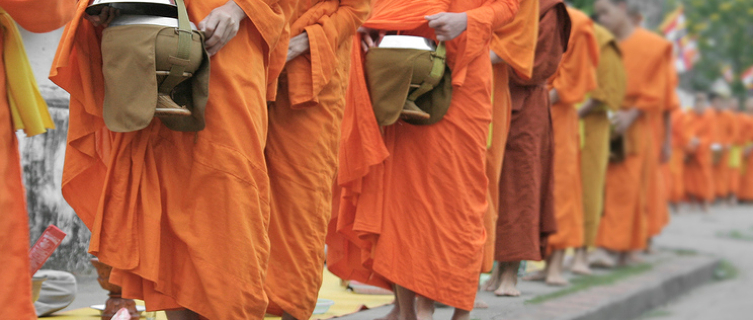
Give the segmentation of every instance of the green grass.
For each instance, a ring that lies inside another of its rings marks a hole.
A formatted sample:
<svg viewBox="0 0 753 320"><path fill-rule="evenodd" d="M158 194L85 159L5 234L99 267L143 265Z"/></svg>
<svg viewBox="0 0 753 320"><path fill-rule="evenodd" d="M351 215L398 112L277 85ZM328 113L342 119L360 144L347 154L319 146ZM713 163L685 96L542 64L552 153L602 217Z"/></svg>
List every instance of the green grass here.
<svg viewBox="0 0 753 320"><path fill-rule="evenodd" d="M698 255L698 252L694 250L688 249L675 249L671 251L680 256L694 256Z"/></svg>
<svg viewBox="0 0 753 320"><path fill-rule="evenodd" d="M753 232L741 230L733 230L731 231L723 232L719 232L717 233L717 237L725 238L742 241L748 241L753 242Z"/></svg>
<svg viewBox="0 0 753 320"><path fill-rule="evenodd" d="M645 263L643 264L616 269L608 274L602 275L597 275L578 277L573 279L568 287L548 294L540 295L526 301L527 304L539 304L550 300L555 299L578 292L594 287L610 285L625 279L648 271L654 267L651 264Z"/></svg>
<svg viewBox="0 0 753 320"><path fill-rule="evenodd" d="M719 264L714 271L714 279L717 281L723 281L733 279L738 276L738 271L736 267L730 262L726 260L721 260Z"/></svg>

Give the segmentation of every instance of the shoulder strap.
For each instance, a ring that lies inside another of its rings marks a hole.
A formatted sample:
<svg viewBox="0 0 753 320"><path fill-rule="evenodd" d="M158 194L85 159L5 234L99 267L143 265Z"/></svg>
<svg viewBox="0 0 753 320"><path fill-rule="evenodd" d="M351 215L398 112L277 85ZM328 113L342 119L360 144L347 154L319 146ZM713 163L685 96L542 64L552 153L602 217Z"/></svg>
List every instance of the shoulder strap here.
<svg viewBox="0 0 753 320"><path fill-rule="evenodd" d="M184 75L185 67L190 63L189 58L193 32L190 27L190 23L185 5L183 0L175 0L178 12L178 27L176 31L178 35L178 46L176 56L170 56L169 60L172 65L170 69L169 74L160 86L160 92L167 93L184 79Z"/></svg>
<svg viewBox="0 0 753 320"><path fill-rule="evenodd" d="M446 65L446 48L444 42L440 40L434 53L432 53L433 59L433 64L431 72L428 79L427 79L407 97L409 101L414 101L424 94L434 89L439 83L443 77Z"/></svg>

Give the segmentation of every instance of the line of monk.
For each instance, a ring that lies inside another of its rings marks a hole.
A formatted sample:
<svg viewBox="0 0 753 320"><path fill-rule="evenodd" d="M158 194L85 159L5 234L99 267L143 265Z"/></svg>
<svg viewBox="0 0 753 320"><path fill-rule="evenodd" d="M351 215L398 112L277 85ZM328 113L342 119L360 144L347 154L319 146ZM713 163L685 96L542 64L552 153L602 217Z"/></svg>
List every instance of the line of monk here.
<svg viewBox="0 0 753 320"><path fill-rule="evenodd" d="M312 316L326 267L338 277L395 292L396 301L386 320L432 319L436 303L456 308L452 320L469 320L479 288L499 296L520 296L517 283L522 260L546 261L545 269L523 279L566 287L566 268L579 275L591 274L591 267L610 267L640 262L639 253L649 250L651 242L669 223L670 209L685 201L707 209L717 199L729 204L753 200L753 97L749 97L741 114L738 100L716 93L696 93L691 111L681 111L671 43L643 27L640 9L633 0L595 0L593 18L559 0L184 0L189 19L196 25L211 63L204 126L197 132L174 131L169 119L155 117L145 128L127 133L110 130L105 119L107 64L100 49L107 29L120 12L108 9L95 16L87 13L90 1L34 0L0 1L3 55L0 103L1 148L10 156L0 162L5 182L0 185L0 206L9 218L0 221L0 262L7 269L0 277L0 303L22 319L35 319L29 283L27 218L16 131L23 129L30 137L54 126L35 84L26 60L14 20L29 31L46 32L66 25L49 75L52 81L70 93L69 124L61 192L92 233L88 251L113 268L109 281L123 288L123 297L145 300L147 310L165 310L169 319L261 319L267 314L302 320ZM405 118L385 127L378 124L366 67L369 55L387 35L417 36L437 46L432 59L444 59L451 96L446 114L437 123L416 126ZM571 266L564 263L567 250L575 250ZM480 285L480 274L489 272L492 278Z"/></svg>

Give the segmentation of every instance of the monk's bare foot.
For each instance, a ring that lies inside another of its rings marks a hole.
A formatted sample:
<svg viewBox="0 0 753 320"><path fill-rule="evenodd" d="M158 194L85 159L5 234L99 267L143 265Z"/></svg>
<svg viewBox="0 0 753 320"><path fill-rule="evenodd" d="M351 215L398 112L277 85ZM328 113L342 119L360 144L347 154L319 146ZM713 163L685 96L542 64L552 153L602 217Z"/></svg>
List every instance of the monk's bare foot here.
<svg viewBox="0 0 753 320"><path fill-rule="evenodd" d="M563 271L564 260L565 254L565 250L554 250L547 262L546 275L545 281L547 285L554 286L564 286L570 283L564 278Z"/></svg>
<svg viewBox="0 0 753 320"><path fill-rule="evenodd" d="M470 320L470 311L462 310L456 308L451 319L452 320Z"/></svg>
<svg viewBox="0 0 753 320"><path fill-rule="evenodd" d="M417 296L416 303L416 314L418 320L432 320L435 309L435 303L433 300L426 298L422 296Z"/></svg>
<svg viewBox="0 0 753 320"><path fill-rule="evenodd" d="M474 309L488 309L489 307L488 303L478 298L476 298L476 300L474 304Z"/></svg>
<svg viewBox="0 0 753 320"><path fill-rule="evenodd" d="M634 265L643 263L646 261L637 254L639 253L633 252L625 252L620 254L620 257L618 265L622 267Z"/></svg>
<svg viewBox="0 0 753 320"><path fill-rule="evenodd" d="M494 292L495 296L506 297L517 297L521 295L521 292L516 288L518 276L518 270L521 262L506 262L501 264L500 268L501 276L501 281L499 286Z"/></svg>
<svg viewBox="0 0 753 320"><path fill-rule="evenodd" d="M495 290L500 286L501 280L501 274L499 265L503 262L499 262L494 265L491 276L487 281L482 284L481 289L482 291L491 292Z"/></svg>
<svg viewBox="0 0 753 320"><path fill-rule="evenodd" d="M400 305L398 300L396 299L392 309L388 314L383 317L375 319L376 320L397 320L399 319L400 311Z"/></svg>
<svg viewBox="0 0 753 320"><path fill-rule="evenodd" d="M612 269L612 268L616 267L617 262L613 258L610 253L603 249L598 249L592 253L589 258L589 265L594 268Z"/></svg>
<svg viewBox="0 0 753 320"><path fill-rule="evenodd" d="M575 255L573 259L573 264L571 268L571 273L579 275L591 275L592 273L589 266L588 261L588 253L587 248L583 247L576 250Z"/></svg>
<svg viewBox="0 0 753 320"><path fill-rule="evenodd" d="M555 275L551 275L546 278L546 282L545 283L550 286L566 286L570 284L568 280L563 277L562 274L557 274Z"/></svg>
<svg viewBox="0 0 753 320"><path fill-rule="evenodd" d="M534 281L538 282L545 281L547 276L545 271L537 271L533 273L522 278L523 280L528 281Z"/></svg>

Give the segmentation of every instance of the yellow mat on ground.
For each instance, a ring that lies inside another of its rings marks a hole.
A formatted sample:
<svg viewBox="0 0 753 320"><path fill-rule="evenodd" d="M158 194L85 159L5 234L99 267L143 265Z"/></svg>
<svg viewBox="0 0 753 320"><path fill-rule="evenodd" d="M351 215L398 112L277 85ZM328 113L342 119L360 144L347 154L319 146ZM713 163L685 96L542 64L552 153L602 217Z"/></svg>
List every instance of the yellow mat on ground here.
<svg viewBox="0 0 753 320"><path fill-rule="evenodd" d="M310 319L329 319L355 313L362 310L383 306L393 303L394 299L393 295L362 295L353 293L340 286L340 279L325 269L322 287L319 294L319 299L327 299L335 301L335 303L326 314L315 315ZM51 318L58 320L97 319L100 318L100 312L96 310L88 308L82 308L61 313ZM165 312L157 312L157 320L166 320ZM281 319L279 317L266 317L267 320ZM143 305L143 302L137 300L137 304ZM103 303L105 298L103 297Z"/></svg>

